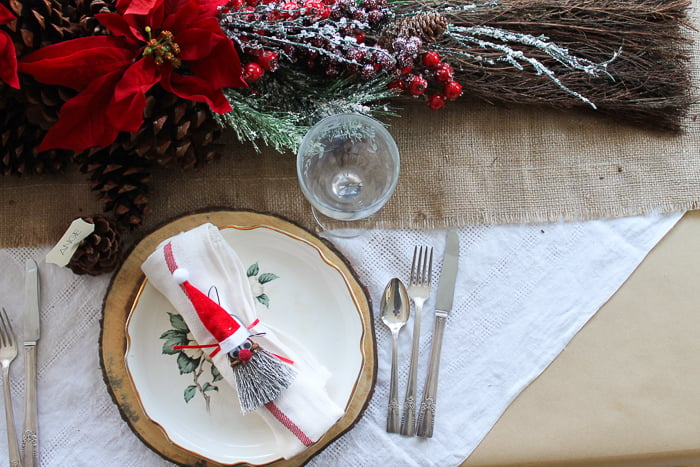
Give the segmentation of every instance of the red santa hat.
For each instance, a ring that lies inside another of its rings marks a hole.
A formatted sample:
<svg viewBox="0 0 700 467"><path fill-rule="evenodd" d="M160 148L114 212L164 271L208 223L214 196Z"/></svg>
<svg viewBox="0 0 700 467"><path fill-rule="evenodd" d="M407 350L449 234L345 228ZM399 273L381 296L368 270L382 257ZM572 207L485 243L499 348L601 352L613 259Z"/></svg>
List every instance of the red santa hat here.
<svg viewBox="0 0 700 467"><path fill-rule="evenodd" d="M243 343L250 335L248 329L221 306L189 282L189 272L184 268L176 266L172 254L172 247L169 243L166 247L166 259L170 259L167 263L171 270L174 280L180 285L187 296L203 325L217 342L219 347L217 351L230 352Z"/></svg>

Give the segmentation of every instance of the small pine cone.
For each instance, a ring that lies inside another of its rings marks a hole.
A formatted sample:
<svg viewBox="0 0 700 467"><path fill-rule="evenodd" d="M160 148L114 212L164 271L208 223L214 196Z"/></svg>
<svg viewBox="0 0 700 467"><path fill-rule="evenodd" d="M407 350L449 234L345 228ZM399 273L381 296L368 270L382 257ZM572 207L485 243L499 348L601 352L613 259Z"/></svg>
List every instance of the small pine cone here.
<svg viewBox="0 0 700 467"><path fill-rule="evenodd" d="M398 37L410 37L417 36L427 43L432 43L437 41L447 29L449 22L447 18L439 13L431 12L424 12L409 16L400 18L383 29L378 41L379 45L391 51L393 40Z"/></svg>
<svg viewBox="0 0 700 467"><path fill-rule="evenodd" d="M151 175L147 172L150 164L132 151L127 151L121 146L115 143L111 147L91 149L77 158L81 164L81 171L89 174L91 189L97 192L104 203L104 212L112 212L116 219L117 225L130 228L140 227L145 216L151 213L149 199Z"/></svg>
<svg viewBox="0 0 700 467"><path fill-rule="evenodd" d="M76 274L97 275L113 271L121 259L122 248L121 235L114 222L102 216L90 216L81 218L86 222L95 225L95 230L87 237L81 241L67 266Z"/></svg>

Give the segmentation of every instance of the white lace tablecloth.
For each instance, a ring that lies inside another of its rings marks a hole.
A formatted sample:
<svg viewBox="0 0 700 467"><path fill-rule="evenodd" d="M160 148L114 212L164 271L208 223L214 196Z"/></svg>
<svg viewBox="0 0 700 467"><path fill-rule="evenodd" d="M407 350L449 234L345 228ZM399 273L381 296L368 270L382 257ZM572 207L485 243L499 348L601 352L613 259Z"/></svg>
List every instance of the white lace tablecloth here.
<svg viewBox="0 0 700 467"><path fill-rule="evenodd" d="M379 369L374 396L359 423L310 462L318 466L401 465L457 465L471 453L516 396L553 361L569 341L622 284L655 245L681 217L675 214L573 223L509 226L466 226L459 229L461 255L453 310L447 323L440 374L435 435L430 440L389 435L384 431L389 382L390 336L375 308ZM103 382L98 353L102 302L110 277L79 277L68 270L43 263L49 247L0 250L0 304L6 308L19 335L22 327L24 261L31 257L40 262L42 336L38 348L38 386L40 429L40 460L42 466L159 466L172 465L145 446L123 421ZM368 289L376 309L385 284L394 276L407 280L414 245L429 245L435 248L434 284L439 276L445 232L372 231L353 239L334 240ZM419 390L425 377L432 330L432 313L437 286L433 290L423 318ZM21 426L24 394L22 353L12 366L12 394L18 430ZM412 323L400 333L400 394L402 400L407 377ZM4 423L0 441L0 465L6 465L7 444Z"/></svg>

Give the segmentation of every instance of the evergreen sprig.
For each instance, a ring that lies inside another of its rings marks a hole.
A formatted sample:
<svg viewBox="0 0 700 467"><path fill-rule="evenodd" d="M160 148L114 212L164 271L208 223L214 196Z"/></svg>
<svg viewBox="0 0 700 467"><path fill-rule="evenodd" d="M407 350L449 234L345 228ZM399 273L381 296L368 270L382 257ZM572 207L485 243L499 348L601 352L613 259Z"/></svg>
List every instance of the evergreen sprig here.
<svg viewBox="0 0 700 467"><path fill-rule="evenodd" d="M257 143L259 141L281 153L288 150L296 151L303 135L308 128L300 122L300 115L293 112L275 111L260 101L259 96L253 95L244 95L240 90L228 89L224 91L234 110L225 114L213 114L221 126L233 129L239 141L245 143L250 143L259 153L260 149Z"/></svg>
<svg viewBox="0 0 700 467"><path fill-rule="evenodd" d="M326 116L342 113L357 113L375 117L395 115L387 103L388 99L395 97L396 93L387 87L390 77L381 76L362 82L353 77L338 79L331 79L316 77L290 67L284 67L273 73L268 74L265 78L256 84L255 92L227 89L226 94L233 108L228 114L217 116L219 123L234 130L240 141L250 143L259 151L258 141L280 152L296 152L303 136L311 126Z"/></svg>

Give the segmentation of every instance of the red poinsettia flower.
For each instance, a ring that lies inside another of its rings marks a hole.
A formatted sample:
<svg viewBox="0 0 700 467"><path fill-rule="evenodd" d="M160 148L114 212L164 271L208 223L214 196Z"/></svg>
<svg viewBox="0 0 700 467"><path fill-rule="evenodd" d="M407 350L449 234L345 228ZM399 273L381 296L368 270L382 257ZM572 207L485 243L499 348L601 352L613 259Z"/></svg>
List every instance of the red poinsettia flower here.
<svg viewBox="0 0 700 467"><path fill-rule="evenodd" d="M12 38L5 32L0 30L0 79L15 88L19 88L19 82L17 74L17 65L16 52ZM0 4L0 25L8 24L16 19L10 10Z"/></svg>
<svg viewBox="0 0 700 467"><path fill-rule="evenodd" d="M222 31L216 18L217 8L226 0L119 0L116 6L119 13L97 14L96 19L114 35L79 38L42 48L20 60L19 70L29 74L42 83L66 86L81 92L63 105L58 120L48 132L38 149L64 148L78 152L94 146L109 146L121 131L132 132L141 128L146 101L145 93L158 83L167 91L186 99L206 103L217 113L229 112L231 108L221 89L225 87L244 87L241 64L234 45Z"/></svg>

